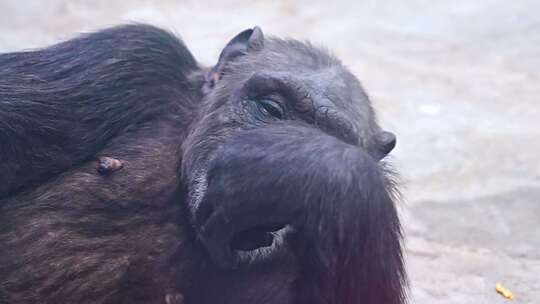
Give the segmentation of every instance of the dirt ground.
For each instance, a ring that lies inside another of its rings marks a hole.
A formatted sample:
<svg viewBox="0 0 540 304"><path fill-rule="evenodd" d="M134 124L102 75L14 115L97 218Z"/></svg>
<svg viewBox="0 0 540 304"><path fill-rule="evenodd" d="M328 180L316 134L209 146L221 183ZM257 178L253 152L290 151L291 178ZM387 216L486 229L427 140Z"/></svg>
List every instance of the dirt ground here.
<svg viewBox="0 0 540 304"><path fill-rule="evenodd" d="M209 64L214 63L221 48L235 33L258 24L268 34L305 39L329 46L361 80L378 110L381 125L397 134L399 142L392 161L402 175L405 198L401 208L407 239L406 259L411 281L411 303L497 304L507 301L494 291L496 282L500 282L515 293L514 303L540 303L540 111L540 0L513 1L469 0L437 1L416 0L362 1L220 1L72 1L0 0L0 52L40 47L91 30L126 22L140 21L162 26L181 35L199 60Z"/></svg>

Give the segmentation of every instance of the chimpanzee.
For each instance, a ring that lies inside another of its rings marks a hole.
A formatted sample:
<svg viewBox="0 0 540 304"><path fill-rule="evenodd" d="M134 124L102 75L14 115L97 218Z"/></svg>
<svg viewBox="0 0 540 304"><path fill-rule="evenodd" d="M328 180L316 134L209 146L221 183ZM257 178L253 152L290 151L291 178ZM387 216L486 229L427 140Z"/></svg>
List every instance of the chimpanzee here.
<svg viewBox="0 0 540 304"><path fill-rule="evenodd" d="M83 36L39 50L0 54L0 303L186 303L405 304L406 278L402 260L401 231L395 205L397 193L393 177L383 158L394 148L396 136L379 128L368 98L357 79L327 50L294 40L265 37L259 27L242 31L225 46L216 65L210 68L200 66L182 42L170 33L148 25L137 24L114 27Z"/></svg>

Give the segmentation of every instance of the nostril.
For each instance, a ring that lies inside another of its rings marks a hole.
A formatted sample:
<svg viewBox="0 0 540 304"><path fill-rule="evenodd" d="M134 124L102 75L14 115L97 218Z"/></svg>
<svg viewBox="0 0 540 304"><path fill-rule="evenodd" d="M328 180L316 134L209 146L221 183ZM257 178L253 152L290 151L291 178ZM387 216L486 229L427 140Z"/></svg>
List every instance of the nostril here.
<svg viewBox="0 0 540 304"><path fill-rule="evenodd" d="M250 231L245 231L240 233L235 236L231 242L231 247L233 250L246 251L251 251L263 247L267 247L271 245L273 241L273 237L272 233L249 230Z"/></svg>
<svg viewBox="0 0 540 304"><path fill-rule="evenodd" d="M273 223L271 224L257 226L253 228L240 232L234 236L232 240L230 245L233 250L244 251L251 251L263 247L267 247L271 246L274 240L274 236L273 232L281 229L285 227L285 224Z"/></svg>

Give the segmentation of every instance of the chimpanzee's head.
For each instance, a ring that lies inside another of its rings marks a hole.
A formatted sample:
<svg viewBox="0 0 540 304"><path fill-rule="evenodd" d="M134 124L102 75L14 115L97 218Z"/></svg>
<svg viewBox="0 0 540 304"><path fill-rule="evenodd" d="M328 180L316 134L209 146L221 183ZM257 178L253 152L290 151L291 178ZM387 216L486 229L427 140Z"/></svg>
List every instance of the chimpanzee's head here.
<svg viewBox="0 0 540 304"><path fill-rule="evenodd" d="M364 170L374 168L378 177L377 164L395 147L395 136L379 127L367 96L357 79L341 63L327 51L299 41L264 37L260 28L256 27L240 33L228 43L220 55L218 63L207 72L203 89L204 97L199 114L184 145L182 172L189 189L188 202L198 234L216 264L227 269L239 267L242 263L270 259L279 249L289 231L302 230L311 213L324 212L308 202L324 200L316 193L323 192L326 198L335 191L335 198L355 187L355 176L372 174ZM336 203L333 208L341 208L343 212L349 212L350 205ZM360 229L353 224L345 229ZM355 169L360 162L363 167Z"/></svg>

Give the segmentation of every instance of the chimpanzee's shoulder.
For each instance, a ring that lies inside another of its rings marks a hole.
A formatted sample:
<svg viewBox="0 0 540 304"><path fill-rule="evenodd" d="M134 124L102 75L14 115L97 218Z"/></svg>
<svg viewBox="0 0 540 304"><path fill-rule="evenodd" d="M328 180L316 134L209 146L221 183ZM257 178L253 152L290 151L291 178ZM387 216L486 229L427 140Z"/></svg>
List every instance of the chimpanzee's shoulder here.
<svg viewBox="0 0 540 304"><path fill-rule="evenodd" d="M177 63L179 58L185 67L197 68L198 66L194 57L180 37L170 31L152 25L139 23L134 23L115 26L84 34L75 39L69 40L52 47L48 49L57 53L59 49L72 50L83 48L88 45L92 45L92 52L97 52L106 49L117 54L124 54L130 57L136 56L142 60L146 57L150 56L154 57L159 56L173 60Z"/></svg>
<svg viewBox="0 0 540 304"><path fill-rule="evenodd" d="M177 44L185 46L181 39L175 34L165 29L153 25L141 23L134 23L130 24L124 24L111 27L96 31L86 35L90 38L115 38L126 41L137 41L151 43L172 45Z"/></svg>

